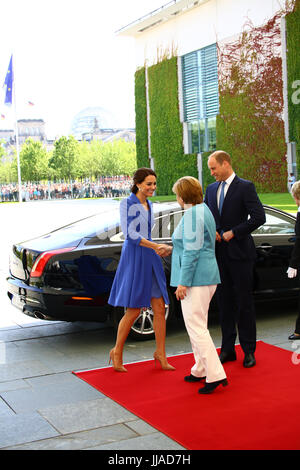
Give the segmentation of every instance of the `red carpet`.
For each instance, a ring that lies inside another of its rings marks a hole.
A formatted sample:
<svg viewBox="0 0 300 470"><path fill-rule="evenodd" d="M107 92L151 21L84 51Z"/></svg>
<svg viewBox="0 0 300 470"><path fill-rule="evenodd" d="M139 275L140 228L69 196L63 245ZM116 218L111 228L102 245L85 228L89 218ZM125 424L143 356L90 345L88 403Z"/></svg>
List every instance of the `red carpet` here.
<svg viewBox="0 0 300 470"><path fill-rule="evenodd" d="M128 373L115 373L111 367L75 373L79 377L139 417L189 450L300 450L300 422L298 413L300 406L300 355L259 341L256 352L257 365L250 369L245 369L242 364L244 355L237 345L237 361L224 364L229 383L228 387L219 386L212 395L201 395L197 393L200 387L199 383L185 383L183 377L189 373L194 360L192 354L185 354L169 358L169 362L176 367L176 372L165 371L154 367L154 361L149 361L127 364ZM292 363L292 353L297 360Z"/></svg>

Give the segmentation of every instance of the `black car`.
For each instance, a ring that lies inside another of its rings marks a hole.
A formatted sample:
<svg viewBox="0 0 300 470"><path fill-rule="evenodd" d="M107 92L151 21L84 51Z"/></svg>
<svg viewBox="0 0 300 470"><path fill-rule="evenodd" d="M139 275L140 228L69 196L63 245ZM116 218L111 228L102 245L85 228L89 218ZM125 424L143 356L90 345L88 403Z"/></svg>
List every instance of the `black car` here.
<svg viewBox="0 0 300 470"><path fill-rule="evenodd" d="M63 227L37 238L13 245L10 257L8 284L8 295L14 305L30 316L41 319L71 321L95 321L104 322L110 317L116 327L124 312L124 308L114 308L108 305L107 301L119 260L124 239L119 223L119 204L107 210ZM298 279L288 279L286 273L291 252L295 240L294 227L296 218L292 215L265 205L266 222L253 233L257 254L253 288L256 299L269 299L298 296L299 290ZM154 241L171 244L171 236L183 213L177 203L154 204L155 224L151 233ZM131 336L143 339L153 337L153 313L151 307L144 307L132 328ZM174 289L169 288L170 305L165 307L168 320L172 315L180 313L180 305L174 295ZM170 258L163 258L162 261L168 281L170 277Z"/></svg>

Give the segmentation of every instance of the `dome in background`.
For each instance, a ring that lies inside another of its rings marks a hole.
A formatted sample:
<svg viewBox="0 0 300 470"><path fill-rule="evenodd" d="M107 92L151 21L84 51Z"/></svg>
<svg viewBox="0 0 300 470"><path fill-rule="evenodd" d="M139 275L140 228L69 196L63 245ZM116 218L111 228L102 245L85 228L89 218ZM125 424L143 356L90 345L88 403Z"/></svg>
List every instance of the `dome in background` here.
<svg viewBox="0 0 300 470"><path fill-rule="evenodd" d="M72 122L71 129L71 134L78 139L81 139L83 134L86 133L92 132L95 126L95 118L100 129L111 129L117 127L114 116L110 112L103 108L99 107L88 107L79 112L74 118Z"/></svg>

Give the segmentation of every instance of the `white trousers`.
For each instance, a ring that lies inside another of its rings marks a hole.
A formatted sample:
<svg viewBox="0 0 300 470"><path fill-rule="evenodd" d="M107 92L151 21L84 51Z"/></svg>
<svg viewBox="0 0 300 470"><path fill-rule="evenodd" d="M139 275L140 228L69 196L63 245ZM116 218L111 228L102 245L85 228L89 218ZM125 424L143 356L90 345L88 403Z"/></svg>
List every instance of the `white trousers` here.
<svg viewBox="0 0 300 470"><path fill-rule="evenodd" d="M214 382L226 378L226 375L207 327L209 306L216 289L216 285L209 285L207 286L199 286L187 287L187 295L181 302L182 311L186 328L190 339L195 361L194 365L191 369L191 374L197 377L202 377L206 376L206 382Z"/></svg>

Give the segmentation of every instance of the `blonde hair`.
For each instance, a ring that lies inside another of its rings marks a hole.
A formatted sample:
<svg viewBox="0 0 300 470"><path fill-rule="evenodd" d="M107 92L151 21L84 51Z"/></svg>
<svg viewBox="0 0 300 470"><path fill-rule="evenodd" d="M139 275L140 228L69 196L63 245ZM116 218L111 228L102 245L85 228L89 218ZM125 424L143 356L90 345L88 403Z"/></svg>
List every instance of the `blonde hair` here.
<svg viewBox="0 0 300 470"><path fill-rule="evenodd" d="M293 185L291 189L292 196L298 198L296 199L300 200L300 181L296 181Z"/></svg>
<svg viewBox="0 0 300 470"><path fill-rule="evenodd" d="M202 188L198 180L191 176L184 176L176 181L173 186L172 190L177 196L181 197L184 203L189 204L199 204L203 202L203 193Z"/></svg>

